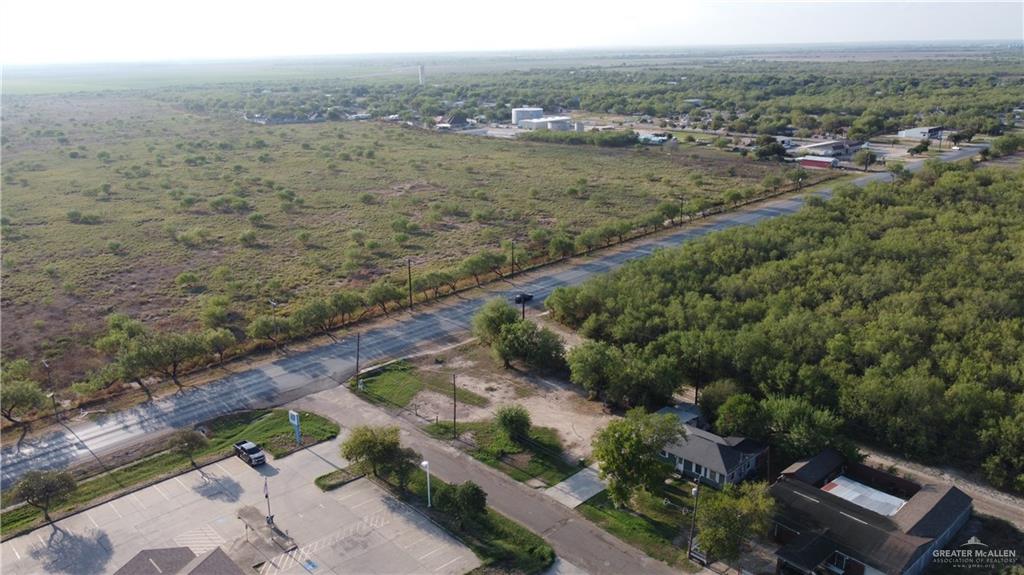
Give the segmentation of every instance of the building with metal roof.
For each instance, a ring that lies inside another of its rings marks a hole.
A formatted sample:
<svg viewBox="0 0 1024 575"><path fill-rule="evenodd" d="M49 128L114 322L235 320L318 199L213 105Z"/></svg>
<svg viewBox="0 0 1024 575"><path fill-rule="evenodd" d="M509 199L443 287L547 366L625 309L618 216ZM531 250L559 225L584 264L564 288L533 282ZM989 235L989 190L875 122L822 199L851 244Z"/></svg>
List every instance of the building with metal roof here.
<svg viewBox="0 0 1024 575"><path fill-rule="evenodd" d="M971 498L952 485L919 484L845 459L834 450L827 450L814 457L797 463L784 470L770 490L778 505L772 534L782 545L777 552L777 573L814 574L829 570L836 573L914 575L923 571L932 558L932 551L941 548L955 535L971 515Z"/></svg>

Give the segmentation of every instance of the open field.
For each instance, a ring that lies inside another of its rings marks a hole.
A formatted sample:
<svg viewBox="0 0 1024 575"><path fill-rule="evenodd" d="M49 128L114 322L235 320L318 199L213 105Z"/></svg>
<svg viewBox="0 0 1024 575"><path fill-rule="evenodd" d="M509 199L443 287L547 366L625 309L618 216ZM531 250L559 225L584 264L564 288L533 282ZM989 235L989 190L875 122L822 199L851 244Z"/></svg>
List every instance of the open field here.
<svg viewBox="0 0 1024 575"><path fill-rule="evenodd" d="M269 312L267 299L285 302L345 285L359 285L401 269L410 257L415 271L452 265L467 255L512 239L525 247L529 231L538 228L575 231L651 213L660 202L702 198L718 201L726 190L754 186L778 165L751 161L717 150L686 146L672 152L649 149L612 149L506 142L363 122L260 126L232 118L196 115L142 93L109 92L99 95L62 95L6 98L4 110L4 179L3 332L5 357L50 357L57 387L102 363L90 346L107 314L119 310L163 329L192 327L204 300L214 295L227 295L237 328L246 315Z"/></svg>

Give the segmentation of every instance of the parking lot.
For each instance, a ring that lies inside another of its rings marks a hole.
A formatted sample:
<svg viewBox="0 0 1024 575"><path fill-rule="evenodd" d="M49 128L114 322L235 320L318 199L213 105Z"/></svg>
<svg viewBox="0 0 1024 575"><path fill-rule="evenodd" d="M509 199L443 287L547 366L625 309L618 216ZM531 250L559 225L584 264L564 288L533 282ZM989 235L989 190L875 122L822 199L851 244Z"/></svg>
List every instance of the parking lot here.
<svg viewBox="0 0 1024 575"><path fill-rule="evenodd" d="M266 477L275 524L295 541L298 549L260 558L259 573L417 573L462 574L481 564L469 549L365 478L324 494L313 483L314 478L342 465L337 439L252 470L241 460L232 458L168 480L57 522L58 531L46 526L6 542L0 547L4 574L71 573L87 575L114 572L142 549L185 546L198 555L219 546L225 549L247 536L244 524L237 517L238 509L247 505L266 511L263 488Z"/></svg>

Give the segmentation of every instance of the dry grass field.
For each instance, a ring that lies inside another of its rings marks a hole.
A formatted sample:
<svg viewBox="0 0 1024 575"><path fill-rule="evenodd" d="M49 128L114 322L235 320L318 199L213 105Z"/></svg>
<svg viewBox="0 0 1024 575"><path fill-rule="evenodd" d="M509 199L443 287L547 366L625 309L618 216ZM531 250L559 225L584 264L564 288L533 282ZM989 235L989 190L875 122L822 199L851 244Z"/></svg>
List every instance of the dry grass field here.
<svg viewBox="0 0 1024 575"><path fill-rule="evenodd" d="M90 348L107 315L118 310L163 329L192 327L204 301L215 295L227 296L240 323L255 313L268 311L267 299L288 302L345 285L357 286L402 269L410 257L415 271L451 266L469 254L512 240L525 247L531 229L565 229L572 233L604 223L648 215L660 202L704 198L718 201L727 190L756 186L766 174L780 167L701 147L614 149L519 142L441 133L377 122L341 122L263 126L228 117L193 114L163 99L157 90L5 97L3 112L3 356L55 359L55 377L79 376L102 361Z"/></svg>

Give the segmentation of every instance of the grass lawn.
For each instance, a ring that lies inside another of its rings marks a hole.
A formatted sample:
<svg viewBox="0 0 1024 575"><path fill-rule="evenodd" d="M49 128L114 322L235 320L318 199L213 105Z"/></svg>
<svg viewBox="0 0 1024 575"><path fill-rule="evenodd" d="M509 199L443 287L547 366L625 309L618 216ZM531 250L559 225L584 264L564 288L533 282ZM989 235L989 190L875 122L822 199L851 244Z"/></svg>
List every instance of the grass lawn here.
<svg viewBox="0 0 1024 575"><path fill-rule="evenodd" d="M200 464L231 454L233 443L244 439L255 442L276 458L283 457L296 450L293 430L289 423L286 410L256 410L228 415L204 424L209 436L209 445L195 455L195 459ZM76 490L64 501L54 506L51 515L57 517L74 511L100 498L189 469L191 465L187 457L170 451L163 451L130 464L80 482ZM0 515L0 536L6 537L22 530L41 524L42 514L38 509L26 505ZM335 437L339 431L339 425L321 416L301 411L301 423L304 445L310 445ZM9 489L4 495L4 506L14 503Z"/></svg>
<svg viewBox="0 0 1024 575"><path fill-rule="evenodd" d="M403 361L391 364L363 379L364 391L356 391L372 403L382 403L397 407L406 407L419 391L426 389L450 397L452 392L450 383L440 374L417 370L409 363ZM486 407L490 403L486 398L466 389L457 388L456 397L460 403L481 407Z"/></svg>
<svg viewBox="0 0 1024 575"><path fill-rule="evenodd" d="M554 485L577 472L581 469L565 461L561 441L556 430L544 427L532 427L529 434L529 441L514 442L492 421L458 423L459 434L470 433L477 446L467 452L474 458L507 474L518 481L527 481L531 479L538 479L549 485ZM452 438L452 425L449 421L427 425L426 430L432 436L443 439Z"/></svg>
<svg viewBox="0 0 1024 575"><path fill-rule="evenodd" d="M689 483L674 482L661 488L657 494L641 493L633 499L633 509L615 508L605 491L579 506L577 510L587 518L622 540L636 547L652 557L688 571L697 571L697 566L687 560L685 549L677 546L672 542L684 535L690 524L689 511L692 507L692 499L689 493Z"/></svg>
<svg viewBox="0 0 1024 575"><path fill-rule="evenodd" d="M471 525L458 526L447 514L435 508L426 509L426 474L418 470L411 478L405 492L401 492L400 496L414 505L464 542L484 563L476 572L485 573L518 573L532 575L543 572L554 562L555 554L552 548L540 537L499 513L488 507L487 517ZM435 492L447 483L433 475L430 486ZM397 486L392 482L393 489L398 492Z"/></svg>
<svg viewBox="0 0 1024 575"><path fill-rule="evenodd" d="M325 492L338 488L362 476L351 472L347 469L339 469L317 477L314 481L315 485Z"/></svg>

